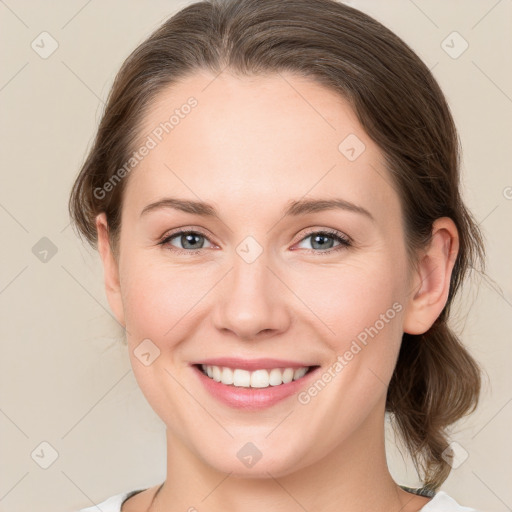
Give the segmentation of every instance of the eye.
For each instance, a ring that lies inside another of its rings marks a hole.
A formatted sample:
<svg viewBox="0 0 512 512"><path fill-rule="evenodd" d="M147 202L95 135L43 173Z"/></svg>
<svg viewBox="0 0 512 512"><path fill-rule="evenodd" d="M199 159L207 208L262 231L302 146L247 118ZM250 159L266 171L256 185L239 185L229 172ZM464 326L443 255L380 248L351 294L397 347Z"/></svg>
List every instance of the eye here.
<svg viewBox="0 0 512 512"><path fill-rule="evenodd" d="M191 254L195 254L204 248L204 241L208 239L205 234L197 231L187 230L181 230L173 233L167 236L159 243L164 246L166 246L171 250ZM176 240L182 247L178 247L171 241Z"/></svg>
<svg viewBox="0 0 512 512"><path fill-rule="evenodd" d="M165 236L159 244L179 253L196 254L206 247L204 247L204 241L208 241L211 247L213 246L206 235L199 231L189 230L180 230ZM312 231L304 237L299 243L302 243L311 238L312 249L308 249L315 253L331 253L351 246L351 240L340 232L333 230ZM180 246L178 246L172 241L177 241ZM338 245L333 245L333 241L338 242Z"/></svg>
<svg viewBox="0 0 512 512"><path fill-rule="evenodd" d="M350 247L351 243L350 239L341 233L335 230L324 230L311 232L307 236L302 239L300 243L301 243L311 238L312 251L316 253L330 253ZM338 241L338 245L333 248L333 244L332 240Z"/></svg>

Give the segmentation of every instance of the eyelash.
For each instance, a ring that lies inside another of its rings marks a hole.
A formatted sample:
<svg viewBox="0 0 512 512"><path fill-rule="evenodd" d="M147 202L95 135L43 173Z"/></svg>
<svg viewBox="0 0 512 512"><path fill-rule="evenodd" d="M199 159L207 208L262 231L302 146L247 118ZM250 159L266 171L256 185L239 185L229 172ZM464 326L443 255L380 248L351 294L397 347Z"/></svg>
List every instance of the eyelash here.
<svg viewBox="0 0 512 512"><path fill-rule="evenodd" d="M340 250L342 250L352 246L352 241L340 232L336 230L328 230L312 231L305 234L297 243L301 242L313 235L321 235L333 238L340 243L339 245L333 248L326 250L318 250L310 249L306 251L316 254L331 254ZM172 239L179 235L197 234L209 240L208 236L204 233L198 230L181 230L165 235L158 245L167 246L168 250L175 252L179 254L185 253L189 255L195 255L199 253L204 249L191 250L181 249L171 245L169 243Z"/></svg>

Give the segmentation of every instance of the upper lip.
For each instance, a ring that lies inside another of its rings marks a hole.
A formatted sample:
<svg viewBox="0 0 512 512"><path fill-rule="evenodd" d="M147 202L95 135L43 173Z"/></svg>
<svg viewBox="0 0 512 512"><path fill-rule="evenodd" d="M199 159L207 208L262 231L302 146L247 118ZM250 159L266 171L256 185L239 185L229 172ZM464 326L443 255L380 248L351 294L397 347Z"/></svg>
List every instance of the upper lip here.
<svg viewBox="0 0 512 512"><path fill-rule="evenodd" d="M235 369L242 369L250 371L254 371L260 369L287 368L297 368L317 366L296 361L269 358L245 359L231 357L229 358L211 358L191 363L193 365L210 365L222 367L227 367Z"/></svg>

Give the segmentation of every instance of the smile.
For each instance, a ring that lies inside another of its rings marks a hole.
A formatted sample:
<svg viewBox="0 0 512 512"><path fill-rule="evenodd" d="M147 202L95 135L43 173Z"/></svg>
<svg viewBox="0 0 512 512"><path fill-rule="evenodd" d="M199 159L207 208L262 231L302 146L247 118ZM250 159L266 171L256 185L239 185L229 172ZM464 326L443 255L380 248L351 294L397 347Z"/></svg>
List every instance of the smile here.
<svg viewBox="0 0 512 512"><path fill-rule="evenodd" d="M291 398L312 382L321 369L319 365L306 360L290 360L270 358L247 359L236 357L215 357L189 363L198 379L200 385L209 395L231 408L247 411L255 411L276 405L280 402Z"/></svg>
<svg viewBox="0 0 512 512"><path fill-rule="evenodd" d="M278 386L298 380L305 376L313 367L287 368L257 369L253 371L249 371L244 369L201 364L199 366L203 373L211 379L222 384L236 387L251 388L266 388L270 386Z"/></svg>

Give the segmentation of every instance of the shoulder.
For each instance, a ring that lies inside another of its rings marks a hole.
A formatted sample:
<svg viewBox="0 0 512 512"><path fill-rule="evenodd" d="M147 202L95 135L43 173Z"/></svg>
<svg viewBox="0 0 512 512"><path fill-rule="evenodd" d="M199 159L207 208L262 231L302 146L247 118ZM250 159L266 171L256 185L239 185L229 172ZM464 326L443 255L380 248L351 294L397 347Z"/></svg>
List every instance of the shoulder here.
<svg viewBox="0 0 512 512"><path fill-rule="evenodd" d="M473 508L468 507L459 505L456 501L443 491L439 491L419 512L480 512Z"/></svg>
<svg viewBox="0 0 512 512"><path fill-rule="evenodd" d="M120 493L112 496L102 502L95 505L85 508L80 509L78 512L97 512L99 508L103 512L120 512L122 504L130 497L142 491L142 489L133 491Z"/></svg>

